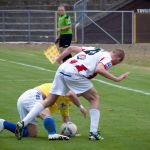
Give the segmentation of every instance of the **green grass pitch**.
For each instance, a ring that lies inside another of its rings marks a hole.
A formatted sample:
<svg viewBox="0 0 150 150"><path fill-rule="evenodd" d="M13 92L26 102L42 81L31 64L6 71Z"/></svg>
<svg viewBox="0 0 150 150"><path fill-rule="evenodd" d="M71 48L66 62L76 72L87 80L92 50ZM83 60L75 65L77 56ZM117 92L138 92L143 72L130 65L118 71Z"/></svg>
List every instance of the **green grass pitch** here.
<svg viewBox="0 0 150 150"><path fill-rule="evenodd" d="M80 137L75 137L68 141L47 141L47 134L43 127L42 120L37 120L39 132L37 138L24 138L19 141L15 138L13 134L7 131L0 132L0 150L25 150L29 149L36 150L97 150L150 150L150 70L148 67L138 66L135 64L128 64L125 62L109 70L116 75L126 71L132 72L127 79L120 83L114 83L100 76L96 76L98 80L102 80L122 87L126 87L129 89L120 89L120 88L104 84L94 80L93 82L101 98L100 102L101 116L99 128L102 134L105 139L102 141L88 141L89 121L89 115L86 120L82 116L78 108L73 105L70 109L70 115L73 122L77 124L78 130L81 135ZM58 66L57 64L51 65L44 55L42 49L47 48L43 46L34 45L36 46L25 45L11 46L1 45L0 48L0 118L15 122L19 121L19 117L16 106L18 97L26 90L46 82L52 82L56 70ZM57 130L59 133L59 128L62 122L60 115L57 112L54 116L57 126ZM82 103L86 108L90 108L87 101L81 98ZM141 92L134 90L140 90Z"/></svg>

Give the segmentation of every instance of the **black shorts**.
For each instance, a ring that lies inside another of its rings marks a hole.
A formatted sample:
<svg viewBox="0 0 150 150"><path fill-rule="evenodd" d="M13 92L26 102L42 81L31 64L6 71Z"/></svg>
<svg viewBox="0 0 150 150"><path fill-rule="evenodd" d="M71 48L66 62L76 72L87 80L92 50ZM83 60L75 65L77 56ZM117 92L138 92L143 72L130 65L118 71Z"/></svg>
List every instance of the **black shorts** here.
<svg viewBox="0 0 150 150"><path fill-rule="evenodd" d="M66 48L70 46L72 39L72 34L63 34L65 35L60 35L59 43L59 47L61 47Z"/></svg>
<svg viewBox="0 0 150 150"><path fill-rule="evenodd" d="M59 47L61 47L66 48L70 46L72 39L72 34L63 34L65 35L60 35L59 43ZM63 60L63 62L72 57L72 55L70 54L66 56Z"/></svg>

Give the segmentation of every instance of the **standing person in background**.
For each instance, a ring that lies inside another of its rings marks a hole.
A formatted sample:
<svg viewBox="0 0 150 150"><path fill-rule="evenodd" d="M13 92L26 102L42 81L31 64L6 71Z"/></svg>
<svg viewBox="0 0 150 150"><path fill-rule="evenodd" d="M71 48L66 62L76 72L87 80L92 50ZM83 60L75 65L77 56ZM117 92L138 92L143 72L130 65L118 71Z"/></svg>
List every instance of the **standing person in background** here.
<svg viewBox="0 0 150 150"><path fill-rule="evenodd" d="M64 5L60 5L58 8L58 16L59 14L58 21L58 26L57 24L58 28L57 29L58 35L55 42L56 43L60 42L59 43L59 47L61 52L63 52L64 49L70 46L72 39L72 34L71 19L65 11L65 9ZM72 55L70 54L66 56L63 60L63 62L72 57Z"/></svg>

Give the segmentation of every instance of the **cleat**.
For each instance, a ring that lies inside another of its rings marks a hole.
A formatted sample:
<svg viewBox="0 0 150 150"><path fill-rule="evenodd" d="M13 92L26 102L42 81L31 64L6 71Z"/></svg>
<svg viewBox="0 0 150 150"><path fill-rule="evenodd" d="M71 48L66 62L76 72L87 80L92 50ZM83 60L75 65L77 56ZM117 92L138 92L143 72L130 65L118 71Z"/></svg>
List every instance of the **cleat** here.
<svg viewBox="0 0 150 150"><path fill-rule="evenodd" d="M49 134L48 136L48 140L68 140L71 139L67 136L62 135L58 134Z"/></svg>
<svg viewBox="0 0 150 150"><path fill-rule="evenodd" d="M4 129L4 122L5 120L4 119L0 119L0 131L1 133Z"/></svg>
<svg viewBox="0 0 150 150"><path fill-rule="evenodd" d="M25 122L18 122L16 125L15 135L18 140L22 140L21 139L23 135L24 123Z"/></svg>
<svg viewBox="0 0 150 150"><path fill-rule="evenodd" d="M99 131L95 133L91 132L89 132L89 140L101 140L105 139L101 136Z"/></svg>

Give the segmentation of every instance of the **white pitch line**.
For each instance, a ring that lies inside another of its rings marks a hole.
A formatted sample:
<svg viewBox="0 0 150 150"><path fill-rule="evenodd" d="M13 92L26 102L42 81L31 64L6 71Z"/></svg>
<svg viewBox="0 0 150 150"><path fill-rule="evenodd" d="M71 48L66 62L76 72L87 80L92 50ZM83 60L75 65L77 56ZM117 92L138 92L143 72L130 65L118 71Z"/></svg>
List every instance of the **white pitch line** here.
<svg viewBox="0 0 150 150"><path fill-rule="evenodd" d="M54 73L57 71L48 69L42 67L31 65L18 62L6 60L4 59L0 59L0 61L10 62L11 63L20 65L28 67L33 68L40 70L51 72L55 72Z"/></svg>
<svg viewBox="0 0 150 150"><path fill-rule="evenodd" d="M11 79L6 81L9 82L29 82L33 81L31 82L44 81L53 81L53 78L48 78L50 79L23 79L13 80ZM0 82L7 82L5 81L0 79Z"/></svg>
<svg viewBox="0 0 150 150"><path fill-rule="evenodd" d="M97 79L92 79L94 80L107 85L110 86L125 90L130 91L137 93L143 94L146 95L150 95L150 93L148 92L147 92L140 90L130 88L118 85L104 81ZM50 72L57 72L54 70L52 70L37 66L26 64L18 62L6 60L4 59L0 59L0 61L3 61L15 64L24 66L37 69L40 70L42 70Z"/></svg>
<svg viewBox="0 0 150 150"><path fill-rule="evenodd" d="M140 93L146 95L150 95L150 93L140 90L130 88L118 85L104 81L97 79L92 79L94 80L107 85L121 89L128 90L126 91L131 91L136 93Z"/></svg>

